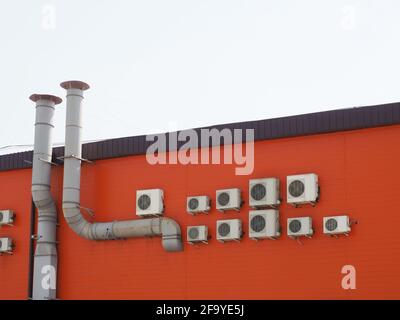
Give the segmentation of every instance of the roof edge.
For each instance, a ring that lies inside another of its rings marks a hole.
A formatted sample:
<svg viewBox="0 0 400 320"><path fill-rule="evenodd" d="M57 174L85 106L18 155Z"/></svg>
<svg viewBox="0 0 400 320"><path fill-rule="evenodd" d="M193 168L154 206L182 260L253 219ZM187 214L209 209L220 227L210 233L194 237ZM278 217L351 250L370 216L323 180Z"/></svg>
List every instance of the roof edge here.
<svg viewBox="0 0 400 320"><path fill-rule="evenodd" d="M203 129L216 129L220 130L225 129L231 130L236 129L254 129L255 137L255 141L275 139L352 130L400 124L400 102L386 104L333 110L262 120L250 121L233 123L194 128L197 132ZM146 135L136 136L104 140L82 144L82 154L84 158L92 160L97 160L127 156L145 154L148 147L152 142L146 140ZM29 168L32 166L33 151L26 151L24 152L15 153L0 156L0 171ZM64 147L53 147L53 159L64 156ZM178 142L178 148L185 144L185 142ZM167 152L174 150L167 148ZM172 133L164 133L168 135Z"/></svg>

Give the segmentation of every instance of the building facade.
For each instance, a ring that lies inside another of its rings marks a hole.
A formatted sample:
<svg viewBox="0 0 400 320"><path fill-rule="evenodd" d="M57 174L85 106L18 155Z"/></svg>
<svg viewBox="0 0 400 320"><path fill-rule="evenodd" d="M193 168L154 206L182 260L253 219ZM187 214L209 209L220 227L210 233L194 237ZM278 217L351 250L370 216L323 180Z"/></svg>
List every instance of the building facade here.
<svg viewBox="0 0 400 320"><path fill-rule="evenodd" d="M94 210L94 216L87 215L87 220L102 221L136 219L136 190L159 188L164 191L165 216L172 218L180 224L185 249L180 252L165 252L159 238L140 238L110 241L90 241L76 235L65 222L61 210L63 176L63 163L52 168L52 193L59 209L57 295L59 299L400 299L400 236L398 238L400 181L399 163L400 159L400 103L384 105L338 110L275 119L216 126L217 129L255 128L255 165L252 175L235 176L234 164L206 165L188 164L150 165L146 160L145 152L148 145L144 136L116 139L83 145L83 157L94 162L82 164L81 205ZM13 254L0 255L0 299L27 299L30 291L31 245L31 170L32 152L27 152L0 156L0 209L9 209L15 212L14 225L0 227L0 237L11 237L15 244ZM249 179L275 177L279 179L282 202L279 208L282 231L279 239L255 241L249 238ZM295 208L287 203L286 176L313 172L319 176L320 199L316 206L303 206ZM239 212L233 211L222 213L215 209L215 190L240 187L244 203ZM216 221L223 219L242 219L244 233L242 241L222 242L216 240ZM348 215L354 223L348 236L330 237L323 234L323 216ZM309 216L313 219L314 236L297 241L287 237L287 218ZM209 214L191 215L186 212L186 198L192 195L208 195L212 200ZM195 225L207 225L211 236L207 244L192 245L187 242L186 227ZM355 267L355 288L343 288L346 266ZM63 147L53 149L55 159L63 155Z"/></svg>

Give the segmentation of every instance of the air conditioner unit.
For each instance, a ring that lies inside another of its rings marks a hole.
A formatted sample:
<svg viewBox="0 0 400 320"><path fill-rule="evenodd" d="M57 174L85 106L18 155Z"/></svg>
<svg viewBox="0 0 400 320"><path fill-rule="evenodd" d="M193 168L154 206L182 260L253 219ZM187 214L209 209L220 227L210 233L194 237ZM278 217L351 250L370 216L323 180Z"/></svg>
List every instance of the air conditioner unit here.
<svg viewBox="0 0 400 320"><path fill-rule="evenodd" d="M138 190L136 194L136 215L144 217L147 216L155 216L162 215L164 210L164 206L163 201L164 195L163 190L159 189L150 189L146 190Z"/></svg>
<svg viewBox="0 0 400 320"><path fill-rule="evenodd" d="M288 218L287 221L287 235L292 238L297 238L303 236L307 237L311 237L313 234L312 222L312 218L310 217L297 217L295 218Z"/></svg>
<svg viewBox="0 0 400 320"><path fill-rule="evenodd" d="M217 240L221 242L229 241L236 240L234 241L238 241L241 239L242 235L242 223L240 219L232 219L228 220L217 220L216 226L217 232Z"/></svg>
<svg viewBox="0 0 400 320"><path fill-rule="evenodd" d="M187 239L188 243L192 244L198 242L207 243L208 239L208 227L204 225L200 225L202 226L188 226L187 229Z"/></svg>
<svg viewBox="0 0 400 320"><path fill-rule="evenodd" d="M347 235L351 230L349 217L345 215L341 216L336 216L324 217L323 220L324 234L331 235L336 235L343 234Z"/></svg>
<svg viewBox="0 0 400 320"><path fill-rule="evenodd" d="M275 208L280 205L279 179L275 178L264 178L262 179L253 179L249 181L249 205L253 208Z"/></svg>
<svg viewBox="0 0 400 320"><path fill-rule="evenodd" d="M292 205L296 207L302 204L310 204L314 206L319 199L319 193L318 176L312 173L311 174L307 174L287 176L287 202Z"/></svg>
<svg viewBox="0 0 400 320"><path fill-rule="evenodd" d="M263 239L267 238L271 239L275 239L280 236L279 211L271 209L269 210L254 210L249 212L249 237L253 239Z"/></svg>
<svg viewBox="0 0 400 320"><path fill-rule="evenodd" d="M234 210L239 211L241 207L242 203L241 196L241 190L237 188L232 189L217 190L216 193L216 209L222 212L229 210Z"/></svg>
<svg viewBox="0 0 400 320"><path fill-rule="evenodd" d="M14 212L11 210L0 210L0 226L5 225L12 225L14 221Z"/></svg>
<svg viewBox="0 0 400 320"><path fill-rule="evenodd" d="M11 238L0 238L0 254L5 253L11 254L13 250L13 242Z"/></svg>
<svg viewBox="0 0 400 320"><path fill-rule="evenodd" d="M191 214L202 213L207 213L210 209L210 198L207 196L193 196L191 197L187 197L187 212Z"/></svg>

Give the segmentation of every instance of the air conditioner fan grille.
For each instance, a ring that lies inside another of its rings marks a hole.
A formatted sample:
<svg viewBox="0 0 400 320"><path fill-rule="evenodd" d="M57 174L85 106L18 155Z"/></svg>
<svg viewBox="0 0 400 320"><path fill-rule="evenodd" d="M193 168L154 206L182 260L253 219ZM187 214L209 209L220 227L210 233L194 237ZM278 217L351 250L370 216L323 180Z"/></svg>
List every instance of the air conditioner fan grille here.
<svg viewBox="0 0 400 320"><path fill-rule="evenodd" d="M229 235L230 231L230 227L229 223L221 223L218 228L218 232L220 236L225 237Z"/></svg>
<svg viewBox="0 0 400 320"><path fill-rule="evenodd" d="M149 208L151 204L151 200L150 196L146 194L143 194L139 197L138 202L138 206L141 210L145 210Z"/></svg>
<svg viewBox="0 0 400 320"><path fill-rule="evenodd" d="M289 192L292 197L299 197L304 193L305 189L304 183L302 181L298 180L293 180L289 185Z"/></svg>
<svg viewBox="0 0 400 320"><path fill-rule="evenodd" d="M189 201L188 205L190 210L195 210L199 207L199 203L198 199L194 198L191 198Z"/></svg>
<svg viewBox="0 0 400 320"><path fill-rule="evenodd" d="M289 224L289 228L290 232L294 233L298 233L301 229L302 226L301 221L296 219L297 220L292 220Z"/></svg>
<svg viewBox="0 0 400 320"><path fill-rule="evenodd" d="M252 185L251 192L251 196L254 200L259 201L263 199L266 195L266 186L265 188L264 184L258 183L253 186Z"/></svg>
<svg viewBox="0 0 400 320"><path fill-rule="evenodd" d="M189 238L194 240L199 238L199 232L198 228L190 228L189 233Z"/></svg>
<svg viewBox="0 0 400 320"><path fill-rule="evenodd" d="M252 216L251 223L251 229L255 232L260 232L264 230L266 226L266 222L265 218L261 215L257 215L253 217Z"/></svg>
<svg viewBox="0 0 400 320"><path fill-rule="evenodd" d="M326 221L325 226L328 231L333 231L338 227L337 220L333 218L331 218Z"/></svg>
<svg viewBox="0 0 400 320"><path fill-rule="evenodd" d="M218 203L220 206L224 206L228 205L230 200L230 196L228 192L223 192L219 194L217 199Z"/></svg>

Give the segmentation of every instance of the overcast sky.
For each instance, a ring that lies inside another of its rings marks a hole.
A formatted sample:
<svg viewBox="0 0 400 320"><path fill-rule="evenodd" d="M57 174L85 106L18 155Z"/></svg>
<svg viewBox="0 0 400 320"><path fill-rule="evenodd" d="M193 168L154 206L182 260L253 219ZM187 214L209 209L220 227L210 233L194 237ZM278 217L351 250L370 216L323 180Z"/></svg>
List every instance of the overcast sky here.
<svg viewBox="0 0 400 320"><path fill-rule="evenodd" d="M327 1L313 0L291 1L273 0L248 0L244 1L224 0L148 0L144 1L112 0L0 0L0 146L15 144L31 144L33 140L34 104L27 99L31 93L50 93L65 98L65 91L58 86L61 81L75 79L87 81L92 87L85 95L83 140L101 139L182 129L206 125L260 119L325 110L400 101L400 0ZM55 142L64 142L65 103L57 108Z"/></svg>

